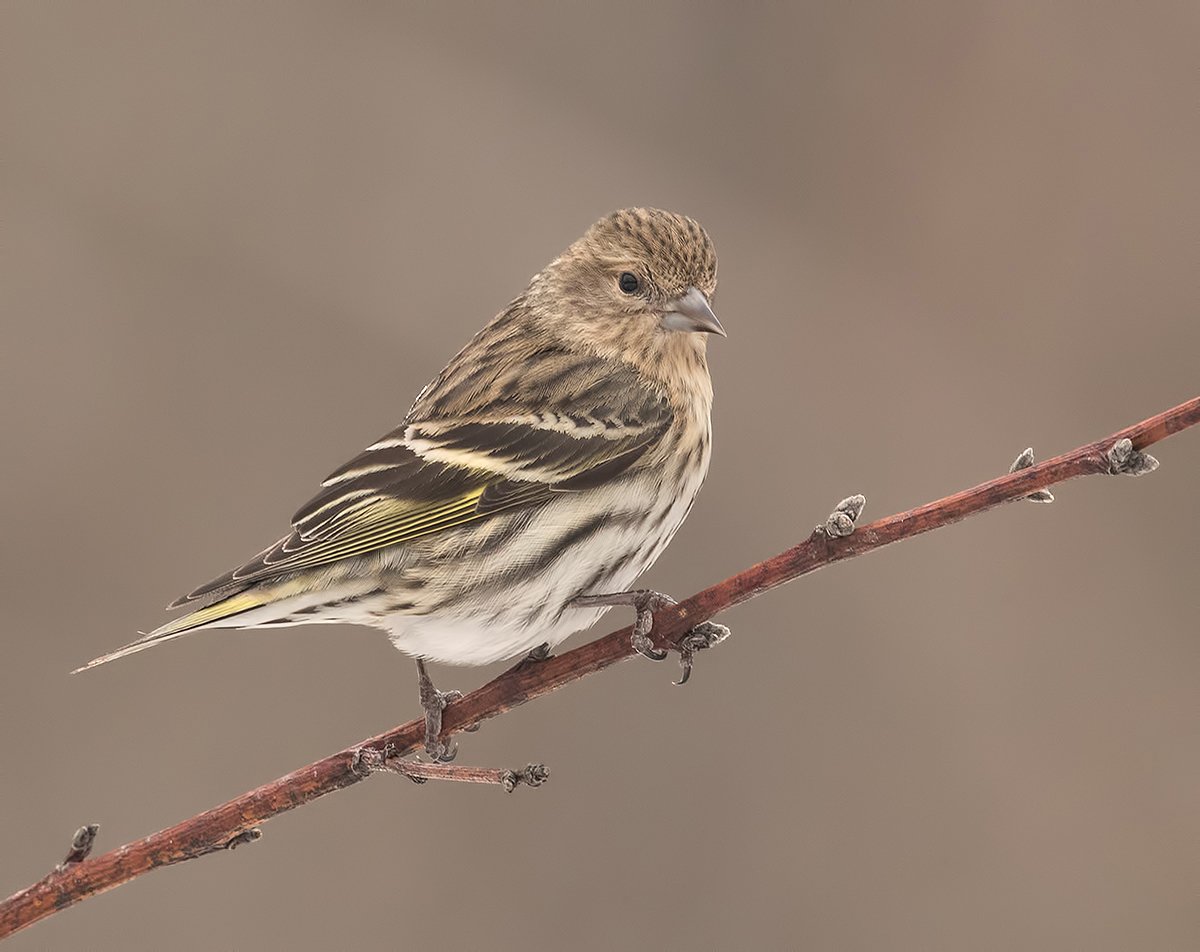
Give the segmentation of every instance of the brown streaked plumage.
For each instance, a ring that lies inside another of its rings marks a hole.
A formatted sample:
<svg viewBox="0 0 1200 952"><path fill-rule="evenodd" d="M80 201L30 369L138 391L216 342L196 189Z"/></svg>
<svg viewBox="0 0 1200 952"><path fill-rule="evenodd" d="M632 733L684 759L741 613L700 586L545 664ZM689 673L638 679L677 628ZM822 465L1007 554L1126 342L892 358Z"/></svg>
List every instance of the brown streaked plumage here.
<svg viewBox="0 0 1200 952"><path fill-rule="evenodd" d="M423 389L402 423L325 479L320 492L293 516L291 532L244 564L183 596L171 606L192 609L150 634L85 666L89 668L198 629L345 622L384 627L398 648L416 656L455 663L487 663L557 642L595 622L605 609L572 604L581 595L625 589L657 558L687 513L709 467L711 389L705 356L708 334L724 332L707 304L716 286L716 257L706 233L689 217L636 207L604 217L549 265Z"/></svg>

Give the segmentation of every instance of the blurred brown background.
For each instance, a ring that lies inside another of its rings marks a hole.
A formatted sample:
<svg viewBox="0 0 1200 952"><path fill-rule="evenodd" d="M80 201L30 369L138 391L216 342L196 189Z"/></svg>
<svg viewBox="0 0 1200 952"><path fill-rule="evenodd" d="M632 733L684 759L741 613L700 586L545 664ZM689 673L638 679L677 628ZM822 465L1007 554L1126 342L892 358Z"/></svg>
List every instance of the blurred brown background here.
<svg viewBox="0 0 1200 952"><path fill-rule="evenodd" d="M399 420L420 387L539 268L602 213L637 202L681 210L708 226L721 257L717 310L731 334L710 349L717 392L715 465L691 519L647 582L683 596L803 537L843 495L864 491L871 519L998 475L1028 443L1045 458L1193 396L1200 390L1195 3L947 3L646 6L585 10L349 4L5 3L3 64L5 261L0 421L2 431L0 896L43 874L82 822L101 822L101 850L151 832L416 713L413 665L370 630L321 628L198 636L72 679L69 669L161 622L163 603L273 540L327 472ZM692 685L674 689L675 665L628 664L490 723L463 742L463 762L505 766L545 760L555 776L541 791L426 785L381 777L269 823L258 845L152 875L42 923L12 942L15 949L479 948L1176 949L1200 947L1197 581L1200 432L1161 445L1162 470L1140 481L1096 478L1059 488L1054 506L1018 505L808 578L728 614L735 640L700 658ZM439 668L438 684L471 689L494 671Z"/></svg>

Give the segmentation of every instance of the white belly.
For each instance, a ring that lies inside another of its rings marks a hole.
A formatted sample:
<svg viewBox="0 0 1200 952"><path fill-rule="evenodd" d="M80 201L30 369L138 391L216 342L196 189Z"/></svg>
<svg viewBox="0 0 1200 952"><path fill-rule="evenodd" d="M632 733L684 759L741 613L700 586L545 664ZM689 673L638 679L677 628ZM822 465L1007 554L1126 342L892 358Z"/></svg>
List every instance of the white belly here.
<svg viewBox="0 0 1200 952"><path fill-rule="evenodd" d="M608 608L570 608L572 599L582 593L626 592L659 556L686 516L704 477L703 470L674 486L674 492L659 491L652 519L614 518L629 509L629 486L615 486L606 492L589 493L587 520L592 514L613 513L613 522L552 551L558 556L550 567L525 577L511 574L514 564L547 556L547 540L558 540L582 521L578 499L551 504L534 517L510 547L479 561L471 559L473 574L484 580L509 574L487 597L460 597L449 601L437 610L423 614L397 614L378 620L398 649L413 655L451 664L481 665L521 655L546 642L553 646L596 623ZM655 528L647 532L647 521Z"/></svg>

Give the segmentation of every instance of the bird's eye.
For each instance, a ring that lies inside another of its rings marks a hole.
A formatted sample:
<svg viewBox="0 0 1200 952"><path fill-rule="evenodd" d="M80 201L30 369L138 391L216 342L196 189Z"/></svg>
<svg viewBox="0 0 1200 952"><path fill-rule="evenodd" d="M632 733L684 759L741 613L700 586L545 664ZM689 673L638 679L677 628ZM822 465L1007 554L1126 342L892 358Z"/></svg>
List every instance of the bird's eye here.
<svg viewBox="0 0 1200 952"><path fill-rule="evenodd" d="M627 271L621 273L618 280L618 284L621 291L626 294L634 294L639 290L640 284L639 278L633 273Z"/></svg>

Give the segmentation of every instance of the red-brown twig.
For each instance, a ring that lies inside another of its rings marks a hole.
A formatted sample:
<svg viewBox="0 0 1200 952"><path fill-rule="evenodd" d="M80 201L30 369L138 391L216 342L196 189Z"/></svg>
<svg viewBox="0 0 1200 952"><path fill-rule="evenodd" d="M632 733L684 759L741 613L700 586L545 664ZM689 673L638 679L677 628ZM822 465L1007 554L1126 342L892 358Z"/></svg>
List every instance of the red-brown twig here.
<svg viewBox="0 0 1200 952"><path fill-rule="evenodd" d="M866 524L844 538L834 538L823 528L813 532L804 542L655 614L652 637L659 648L671 647L695 626L718 613L819 568L958 521L1074 477L1112 472L1128 455L1110 453L1117 442L1127 438L1138 451L1200 421L1199 396L1108 437L1039 464L1029 466L920 507ZM169 828L99 856L69 863L0 903L0 939L83 899L124 883L148 871L252 841L258 823L359 781L373 771L363 767L363 751L368 748L398 757L419 749L423 742L424 720L415 720L304 767ZM575 649L533 665L520 665L452 704L443 713L443 734L454 734L633 655L628 626Z"/></svg>
<svg viewBox="0 0 1200 952"><path fill-rule="evenodd" d="M510 793L519 785L539 786L549 778L549 771L542 764L531 764L518 771L453 764L403 760L396 757L394 750L386 748L382 751L372 747L365 747L357 751L351 768L365 776L373 772L391 772L405 776L417 783L422 783L431 780L501 785Z"/></svg>

